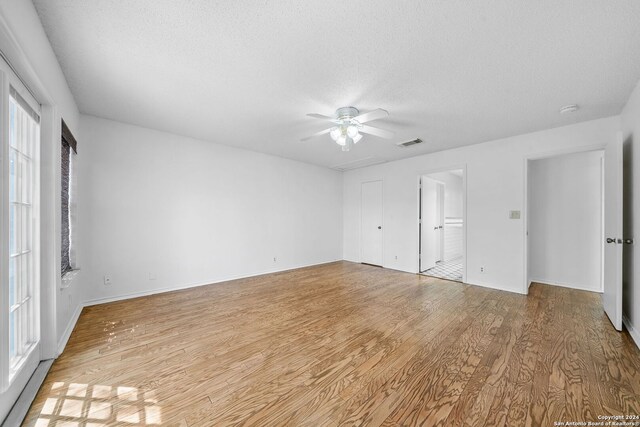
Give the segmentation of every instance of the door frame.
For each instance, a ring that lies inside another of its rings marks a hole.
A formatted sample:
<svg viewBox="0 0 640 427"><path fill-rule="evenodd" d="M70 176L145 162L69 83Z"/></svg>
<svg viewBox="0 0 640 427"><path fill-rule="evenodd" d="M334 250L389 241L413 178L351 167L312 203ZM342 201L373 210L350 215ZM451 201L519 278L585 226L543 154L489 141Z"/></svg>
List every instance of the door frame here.
<svg viewBox="0 0 640 427"><path fill-rule="evenodd" d="M529 214L529 193L528 189L529 179L529 161L545 159L565 155L595 151L600 151L605 149L607 142L599 144L594 144L583 146L570 147L537 153L530 154L523 156L523 195L524 193L523 202L522 228L523 244L523 275L522 294L528 295L530 285L529 270L529 245L528 236ZM604 258L603 248L601 248L601 257ZM604 187L601 190L604 195ZM600 246L604 246L603 241Z"/></svg>
<svg viewBox="0 0 640 427"><path fill-rule="evenodd" d="M40 361L58 357L57 332L57 305L58 290L61 284L60 267L60 196L60 143L61 127L58 109L51 93L38 75L4 17L0 13L0 49L10 62L14 72L20 81L40 104L40 273Z"/></svg>
<svg viewBox="0 0 640 427"><path fill-rule="evenodd" d="M419 235L420 252L419 267L418 272L421 273L424 271L422 265L422 251L423 247L422 243L422 206L422 195L423 183L422 178L428 178L436 184L436 195L437 203L439 204L437 216L444 222L444 195L446 184L442 181L431 177L427 174L420 177L420 203L419 209L420 213L419 220L420 237ZM436 251L439 255L441 259L436 256L436 262L444 260L444 227L440 232L440 243Z"/></svg>
<svg viewBox="0 0 640 427"><path fill-rule="evenodd" d="M417 274L421 274L420 270L421 268L421 207L422 203L421 198L422 191L421 186L421 180L422 176L454 170L463 170L463 210L463 248L462 252L463 262L463 272L462 283L467 283L467 196L467 163L460 163L446 166L428 169L418 174L416 179L417 195L416 200L417 204L416 215L416 231L418 236L417 243L417 247L415 251L417 255L417 262L415 267Z"/></svg>
<svg viewBox="0 0 640 427"><path fill-rule="evenodd" d="M384 181L382 177L378 179L370 179L360 182L360 198L359 209L360 213L359 230L359 255L360 263L363 263L363 259L362 254L363 250L362 237L363 236L362 231L362 186L365 184L375 182L381 182L382 192L382 207L381 217L382 235L382 264L383 269L385 264L385 248L384 241L385 243L384 204Z"/></svg>

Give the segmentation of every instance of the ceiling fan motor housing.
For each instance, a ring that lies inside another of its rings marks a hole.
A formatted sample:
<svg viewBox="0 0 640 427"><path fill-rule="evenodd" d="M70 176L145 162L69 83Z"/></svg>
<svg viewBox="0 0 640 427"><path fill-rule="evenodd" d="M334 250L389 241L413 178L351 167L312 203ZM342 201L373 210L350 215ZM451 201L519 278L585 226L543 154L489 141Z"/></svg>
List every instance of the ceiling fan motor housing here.
<svg viewBox="0 0 640 427"><path fill-rule="evenodd" d="M359 115L359 111L357 108L353 107L343 107L336 110L336 118L340 120L353 118Z"/></svg>

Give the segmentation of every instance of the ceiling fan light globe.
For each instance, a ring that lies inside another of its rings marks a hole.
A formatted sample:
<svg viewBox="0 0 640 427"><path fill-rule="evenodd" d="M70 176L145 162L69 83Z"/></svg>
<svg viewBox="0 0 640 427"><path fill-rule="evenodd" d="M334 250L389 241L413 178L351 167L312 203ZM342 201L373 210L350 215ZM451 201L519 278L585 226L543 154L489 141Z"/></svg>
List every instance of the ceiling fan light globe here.
<svg viewBox="0 0 640 427"><path fill-rule="evenodd" d="M336 140L336 142L338 145L345 146L347 138L345 135L340 135Z"/></svg>
<svg viewBox="0 0 640 427"><path fill-rule="evenodd" d="M357 126L351 125L347 127L347 134L350 138L355 139L355 137L359 134Z"/></svg>
<svg viewBox="0 0 640 427"><path fill-rule="evenodd" d="M341 131L339 127L335 127L331 129L330 133L330 137L335 141L340 137L341 133Z"/></svg>

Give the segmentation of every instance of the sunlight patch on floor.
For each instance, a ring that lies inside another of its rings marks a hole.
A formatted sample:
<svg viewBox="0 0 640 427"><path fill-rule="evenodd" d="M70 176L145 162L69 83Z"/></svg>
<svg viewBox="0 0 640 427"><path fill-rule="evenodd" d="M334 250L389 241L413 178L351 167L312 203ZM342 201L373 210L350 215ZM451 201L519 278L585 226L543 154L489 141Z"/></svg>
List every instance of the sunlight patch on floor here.
<svg viewBox="0 0 640 427"><path fill-rule="evenodd" d="M104 427L115 424L121 425L142 426L160 425L162 421L161 410L154 392L141 390L135 387L56 382L51 387L49 395L43 405L38 418L35 423L35 427Z"/></svg>

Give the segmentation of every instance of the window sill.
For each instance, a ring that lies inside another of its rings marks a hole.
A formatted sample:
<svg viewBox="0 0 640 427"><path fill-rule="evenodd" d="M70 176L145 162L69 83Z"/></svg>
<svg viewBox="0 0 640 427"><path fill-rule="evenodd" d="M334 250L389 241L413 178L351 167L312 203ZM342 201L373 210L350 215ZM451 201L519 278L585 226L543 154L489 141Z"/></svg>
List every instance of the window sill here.
<svg viewBox="0 0 640 427"><path fill-rule="evenodd" d="M75 279L78 274L80 270L78 269L67 271L62 277L60 288L62 290L69 288Z"/></svg>

